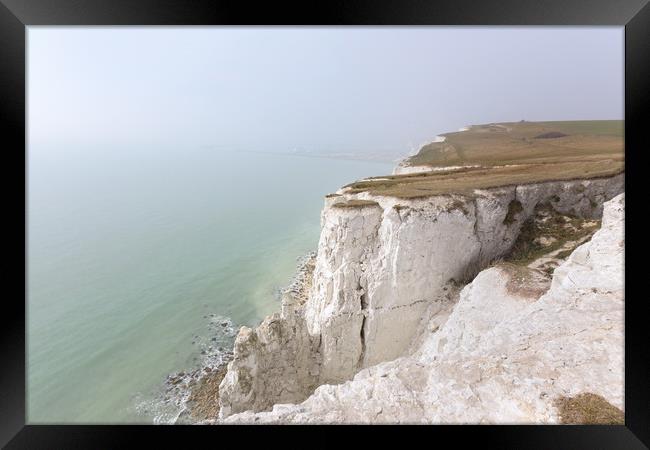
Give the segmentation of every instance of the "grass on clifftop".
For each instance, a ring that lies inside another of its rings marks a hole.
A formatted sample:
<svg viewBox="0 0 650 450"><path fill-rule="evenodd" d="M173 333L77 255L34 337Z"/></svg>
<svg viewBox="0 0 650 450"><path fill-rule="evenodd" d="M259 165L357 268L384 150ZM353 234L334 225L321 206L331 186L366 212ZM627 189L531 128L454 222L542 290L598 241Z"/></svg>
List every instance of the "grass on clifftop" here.
<svg viewBox="0 0 650 450"><path fill-rule="evenodd" d="M445 141L425 145L418 153L407 160L407 164L451 168L447 170L412 174L372 177L346 186L350 193L369 192L376 195L384 195L402 198L414 198L449 193L468 193L476 189L540 182L605 177L624 172L623 121L575 121L571 122L520 122L471 126L470 130L444 134ZM450 166L480 166L454 169Z"/></svg>
<svg viewBox="0 0 650 450"><path fill-rule="evenodd" d="M571 398L561 397L554 402L559 411L561 424L586 424L609 425L620 425L624 424L624 412L611 404L602 396L591 393L583 393Z"/></svg>
<svg viewBox="0 0 650 450"><path fill-rule="evenodd" d="M360 200L355 199L342 202L333 203L332 207L339 208L359 208L372 206L372 207L380 205L375 201L365 200Z"/></svg>
<svg viewBox="0 0 650 450"><path fill-rule="evenodd" d="M496 187L548 181L556 181L605 177L616 175L624 171L624 164L621 153L619 160L587 160L550 163L530 164L515 166L498 166L486 168L467 168L450 172L429 172L418 174L396 175L367 179L347 185L350 194L366 192L376 195L392 196L400 198L413 198L452 193L469 194L476 189L484 189Z"/></svg>
<svg viewBox="0 0 650 450"><path fill-rule="evenodd" d="M446 141L427 144L419 152L408 160L409 165L455 166L460 165L480 165L484 166L538 162L557 162L574 158L605 159L614 158L623 152L623 121L569 121L567 122L515 122L472 126L469 130L442 134ZM545 137L554 135L561 136L554 138Z"/></svg>

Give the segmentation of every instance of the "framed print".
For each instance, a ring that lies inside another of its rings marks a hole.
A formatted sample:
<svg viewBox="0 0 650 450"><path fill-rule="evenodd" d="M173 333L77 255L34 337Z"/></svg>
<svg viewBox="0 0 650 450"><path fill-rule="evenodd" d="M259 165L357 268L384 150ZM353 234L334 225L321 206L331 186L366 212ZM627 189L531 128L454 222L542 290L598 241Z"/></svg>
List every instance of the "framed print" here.
<svg viewBox="0 0 650 450"><path fill-rule="evenodd" d="M499 448L648 448L648 307L638 291L641 248L637 241L640 211L641 156L649 143L644 118L649 99L650 7L645 0L562 2L340 1L317 5L212 1L2 1L0 6L2 115L10 250L8 281L22 294L5 296L0 441L9 448L118 447L138 438L181 442L252 429L262 439L284 431L315 432L412 433Z"/></svg>

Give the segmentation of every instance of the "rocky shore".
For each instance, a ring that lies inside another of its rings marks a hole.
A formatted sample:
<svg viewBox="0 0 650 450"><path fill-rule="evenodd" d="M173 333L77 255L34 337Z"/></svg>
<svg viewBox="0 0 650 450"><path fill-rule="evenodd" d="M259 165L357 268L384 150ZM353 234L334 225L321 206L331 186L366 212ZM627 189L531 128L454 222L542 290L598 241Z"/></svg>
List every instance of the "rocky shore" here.
<svg viewBox="0 0 650 450"><path fill-rule="evenodd" d="M237 332L237 328L230 319L213 313L204 315L207 322L207 332L204 336L200 333L192 336L192 344L196 346L197 355L192 358L194 363L187 369L169 374L156 391L136 401L135 408L136 412L147 417L153 417L153 424L184 424L199 423L206 420L215 419L219 410L218 401L218 387L227 369L227 365L233 358L232 346Z"/></svg>
<svg viewBox="0 0 650 450"><path fill-rule="evenodd" d="M223 342L223 336L234 338L235 334L234 326L230 320L220 317L215 314L204 317L210 319L213 329L220 332L210 339L208 343L202 345L201 354L203 358L200 367L190 371L170 374L165 381L163 402L172 403L180 413L176 416L165 415L159 423L213 423L218 417L220 407L219 398L219 386L227 372L227 365L233 359L232 342ZM280 296L284 299L283 305L290 301L298 305L304 304L311 287L311 281L317 252L311 252L297 259L297 265L295 274L287 287L279 290ZM194 338L198 340L198 335Z"/></svg>

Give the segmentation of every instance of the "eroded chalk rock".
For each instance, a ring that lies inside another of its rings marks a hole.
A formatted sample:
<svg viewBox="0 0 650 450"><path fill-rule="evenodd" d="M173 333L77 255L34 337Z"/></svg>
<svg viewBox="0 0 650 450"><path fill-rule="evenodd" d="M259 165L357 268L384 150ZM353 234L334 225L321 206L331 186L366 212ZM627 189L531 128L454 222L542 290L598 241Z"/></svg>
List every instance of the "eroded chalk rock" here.
<svg viewBox="0 0 650 450"><path fill-rule="evenodd" d="M556 399L587 392L601 396L617 408L623 409L623 316L624 308L623 285L623 237L624 195L620 195L605 204L601 228L590 241L577 248L562 265L555 270L549 290L543 294L544 280L531 268L532 273L523 273L498 265L482 272L462 290L460 298L449 318L438 331L432 331L415 353L360 370L351 381L336 385L322 385L301 404L278 404L269 412L236 414L225 420L229 423L557 423L559 419ZM522 277L532 276L538 289L517 289Z"/></svg>
<svg viewBox="0 0 650 450"><path fill-rule="evenodd" d="M238 411L263 411L278 403L295 403L306 399L318 385L342 383L364 373L362 369L409 355L410 350L423 339L422 331L437 326L441 330L450 327L445 321L450 315L448 287L459 281L469 281L492 261L508 252L517 238L523 224L540 204L547 204L558 211L590 218L601 216L603 202L622 192L624 179L622 174L610 178L542 183L474 191L471 196L442 195L421 199L401 199L389 197L371 197L366 193L351 196L343 190L327 199L321 218L322 228L308 300L287 316L285 312L262 325L257 331L243 330L235 347L234 358L220 387L225 392L220 397L222 419ZM345 199L367 200L357 207L336 207ZM245 388L239 387L240 377ZM429 325L435 318L437 325Z"/></svg>

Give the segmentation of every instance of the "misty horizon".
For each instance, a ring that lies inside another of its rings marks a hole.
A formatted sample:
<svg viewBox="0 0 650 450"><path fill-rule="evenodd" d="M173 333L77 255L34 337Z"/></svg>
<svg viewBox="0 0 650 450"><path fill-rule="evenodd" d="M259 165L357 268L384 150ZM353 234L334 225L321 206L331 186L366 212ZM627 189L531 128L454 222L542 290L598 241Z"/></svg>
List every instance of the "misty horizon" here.
<svg viewBox="0 0 650 450"><path fill-rule="evenodd" d="M407 154L440 134L473 124L521 121L623 119L623 27L354 27L211 27L207 28L137 27L28 27L28 138L30 144L84 145L178 145L211 149L284 152Z"/></svg>

